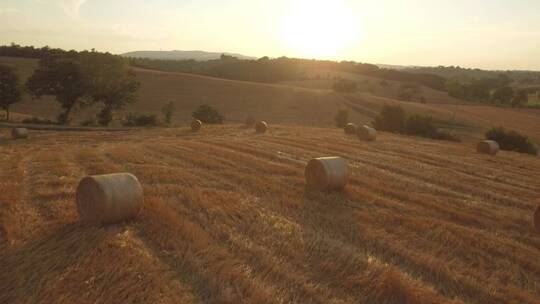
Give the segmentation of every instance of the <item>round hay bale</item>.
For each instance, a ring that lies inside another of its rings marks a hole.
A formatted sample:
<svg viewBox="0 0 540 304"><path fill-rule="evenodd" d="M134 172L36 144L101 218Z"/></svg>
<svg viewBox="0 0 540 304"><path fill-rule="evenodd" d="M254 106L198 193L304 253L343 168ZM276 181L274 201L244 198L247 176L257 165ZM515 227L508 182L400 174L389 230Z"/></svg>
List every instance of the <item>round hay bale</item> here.
<svg viewBox="0 0 540 304"><path fill-rule="evenodd" d="M500 148L499 144L495 141L489 140L484 140L486 141L482 141L477 144L477 152L483 154L495 155L499 152Z"/></svg>
<svg viewBox="0 0 540 304"><path fill-rule="evenodd" d="M261 134L266 133L266 132L268 128L268 124L264 121L260 121L255 125L255 129L257 133Z"/></svg>
<svg viewBox="0 0 540 304"><path fill-rule="evenodd" d="M11 132L11 134L13 139L23 139L28 138L28 129L24 128L13 128Z"/></svg>
<svg viewBox="0 0 540 304"><path fill-rule="evenodd" d="M308 188L324 191L339 190L344 188L348 181L350 173L348 163L345 159L338 157L323 157L310 160L305 168L305 177Z"/></svg>
<svg viewBox="0 0 540 304"><path fill-rule="evenodd" d="M356 134L358 128L356 124L350 123L349 123L345 126L344 130L345 134L350 135Z"/></svg>
<svg viewBox="0 0 540 304"><path fill-rule="evenodd" d="M191 128L192 132L196 132L200 131L200 130L202 127L202 121L198 120L193 120L191 124Z"/></svg>
<svg viewBox="0 0 540 304"><path fill-rule="evenodd" d="M76 191L76 200L78 213L82 221L93 223L106 224L110 224L134 218L137 216L144 202L143 194L143 190L137 178L133 175L129 173L117 173L113 174L88 176L80 181Z"/></svg>
<svg viewBox="0 0 540 304"><path fill-rule="evenodd" d="M365 141L375 141L377 136L377 132L375 129L365 125L363 126L358 128L357 134L359 139Z"/></svg>
<svg viewBox="0 0 540 304"><path fill-rule="evenodd" d="M539 205L535 212L533 218L533 223L536 230L536 231L540 233L540 207Z"/></svg>

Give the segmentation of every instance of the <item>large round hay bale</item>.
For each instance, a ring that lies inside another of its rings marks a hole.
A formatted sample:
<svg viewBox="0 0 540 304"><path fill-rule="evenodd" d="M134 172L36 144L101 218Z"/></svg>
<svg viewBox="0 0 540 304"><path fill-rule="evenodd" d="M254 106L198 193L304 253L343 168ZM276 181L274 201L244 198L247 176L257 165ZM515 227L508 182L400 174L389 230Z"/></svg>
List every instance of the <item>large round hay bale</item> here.
<svg viewBox="0 0 540 304"><path fill-rule="evenodd" d="M191 124L191 128L192 132L196 132L200 131L200 130L202 127L202 121L200 120L193 120Z"/></svg>
<svg viewBox="0 0 540 304"><path fill-rule="evenodd" d="M345 134L349 135L353 135L356 134L358 128L356 124L352 123L348 123L345 127L344 130Z"/></svg>
<svg viewBox="0 0 540 304"><path fill-rule="evenodd" d="M13 128L11 132L11 134L13 139L23 139L28 138L28 129L24 128Z"/></svg>
<svg viewBox="0 0 540 304"><path fill-rule="evenodd" d="M540 207L539 205L534 214L533 221L534 226L536 230L536 231L540 233Z"/></svg>
<svg viewBox="0 0 540 304"><path fill-rule="evenodd" d="M260 121L255 125L255 129L257 133L261 134L266 133L266 132L268 128L268 124L264 121Z"/></svg>
<svg viewBox="0 0 540 304"><path fill-rule="evenodd" d="M486 141L482 141L477 144L477 152L483 154L495 155L499 152L500 148L499 144L495 141L491 140L484 140Z"/></svg>
<svg viewBox="0 0 540 304"><path fill-rule="evenodd" d="M348 181L350 173L349 170L348 163L345 159L338 157L323 157L310 160L305 168L305 177L308 188L324 191L337 190L344 188Z"/></svg>
<svg viewBox="0 0 540 304"><path fill-rule="evenodd" d="M116 173L114 174L87 176L80 181L76 191L76 200L78 213L82 221L93 223L110 224L133 218L137 216L144 202L143 194L143 190L138 180L134 175L127 173Z"/></svg>
<svg viewBox="0 0 540 304"><path fill-rule="evenodd" d="M375 141L377 136L377 132L375 129L365 125L363 126L358 128L357 133L359 139L365 141Z"/></svg>

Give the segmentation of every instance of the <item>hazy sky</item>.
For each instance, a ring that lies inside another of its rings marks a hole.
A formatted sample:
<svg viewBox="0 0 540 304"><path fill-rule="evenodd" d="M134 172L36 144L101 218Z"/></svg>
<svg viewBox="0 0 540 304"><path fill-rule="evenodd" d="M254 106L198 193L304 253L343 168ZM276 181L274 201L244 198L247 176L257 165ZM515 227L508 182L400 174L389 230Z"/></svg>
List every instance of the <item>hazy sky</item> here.
<svg viewBox="0 0 540 304"><path fill-rule="evenodd" d="M276 0L272 1L238 0L156 0L148 1L126 0L0 0L0 44L16 43L24 45L49 46L70 49L95 49L117 53L138 50L200 50L233 52L260 57L265 55L273 57L281 56L351 60L363 62L412 65L455 65L494 69L529 69L540 70L540 0L311 0Z"/></svg>

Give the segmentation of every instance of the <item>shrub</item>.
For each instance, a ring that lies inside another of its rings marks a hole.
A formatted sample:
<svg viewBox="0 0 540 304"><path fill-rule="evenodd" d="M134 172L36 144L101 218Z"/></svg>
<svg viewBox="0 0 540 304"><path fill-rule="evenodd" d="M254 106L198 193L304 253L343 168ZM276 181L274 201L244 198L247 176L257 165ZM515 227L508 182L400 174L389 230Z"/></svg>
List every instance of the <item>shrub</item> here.
<svg viewBox="0 0 540 304"><path fill-rule="evenodd" d="M459 139L453 135L439 130L431 116L415 114L407 116L404 110L399 106L393 106L385 105L378 116L375 119L373 123L374 127L378 130L404 134L429 138L439 140L459 141Z"/></svg>
<svg viewBox="0 0 540 304"><path fill-rule="evenodd" d="M157 119L156 115L138 115L130 113L126 117L126 119L123 124L125 126L157 126Z"/></svg>
<svg viewBox="0 0 540 304"><path fill-rule="evenodd" d="M223 124L223 123L225 119L223 115L216 109L208 105L201 105L192 113L192 117L195 119L202 121L203 123L210 124Z"/></svg>
<svg viewBox="0 0 540 304"><path fill-rule="evenodd" d="M406 120L405 124L404 133L412 135L416 135L424 137L432 138L438 131L435 125L431 116L422 115L414 114L409 116Z"/></svg>
<svg viewBox="0 0 540 304"><path fill-rule="evenodd" d="M338 128L343 128L347 125L349 118L349 114L347 110L341 110L335 115L334 119L335 123Z"/></svg>
<svg viewBox="0 0 540 304"><path fill-rule="evenodd" d="M404 127L406 118L406 114L404 110L400 106L396 106L384 105L379 115L374 119L373 125L377 130L384 131L399 133L403 132Z"/></svg>
<svg viewBox="0 0 540 304"><path fill-rule="evenodd" d="M349 80L343 79L339 79L335 81L334 81L333 85L332 89L336 92L354 92L357 90L357 86L356 82Z"/></svg>
<svg viewBox="0 0 540 304"><path fill-rule="evenodd" d="M168 124L170 124L174 113L176 109L176 108L173 102L171 101L170 101L164 105L161 110L163 115L164 115L165 121Z"/></svg>
<svg viewBox="0 0 540 304"><path fill-rule="evenodd" d="M526 136L522 135L515 131L511 130L505 130L502 126L497 128L493 128L485 134L486 139L493 140L497 142L502 150L511 151L530 154L534 155L538 155L538 150L536 146Z"/></svg>

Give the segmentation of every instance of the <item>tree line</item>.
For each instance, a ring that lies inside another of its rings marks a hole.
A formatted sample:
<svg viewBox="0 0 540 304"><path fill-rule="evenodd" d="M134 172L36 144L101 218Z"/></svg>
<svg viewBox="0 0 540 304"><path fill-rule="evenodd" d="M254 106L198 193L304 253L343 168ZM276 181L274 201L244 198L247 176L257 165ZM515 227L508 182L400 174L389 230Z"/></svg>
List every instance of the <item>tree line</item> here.
<svg viewBox="0 0 540 304"><path fill-rule="evenodd" d="M8 66L0 65L0 107L6 111L9 121L9 110L11 105L21 100L24 93L28 93L34 98L45 96L53 96L62 108L62 113L58 114L57 121L61 124L67 124L70 120L70 115L76 107L85 107L91 105L98 105L102 108L98 114L98 122L102 125L107 125L113 120L113 113L126 105L135 101L139 83L127 60L119 56L93 51L87 51L79 52L48 49L42 54L42 49L35 49L27 48L19 48L24 55L40 54L40 60L37 68L24 85L20 83L19 77L14 69Z"/></svg>
<svg viewBox="0 0 540 304"><path fill-rule="evenodd" d="M449 95L453 97L469 101L499 104L503 105L520 106L528 102L528 96L538 90L534 88L526 89L520 89L511 87L512 80L505 74L499 74L498 76L478 79L474 79L466 81L455 78L449 79L446 84L446 89Z"/></svg>
<svg viewBox="0 0 540 304"><path fill-rule="evenodd" d="M141 58L130 58L130 63L134 66L172 72L191 73L236 80L272 83L283 81L307 80L307 70L314 68L346 72L389 80L418 83L437 90L444 90L446 79L436 75L406 72L390 69L381 68L376 65L351 61L343 61L339 62L323 60L290 58L286 57L273 58L265 57L255 60L245 60L223 54L220 59L206 61L184 60L164 60Z"/></svg>

